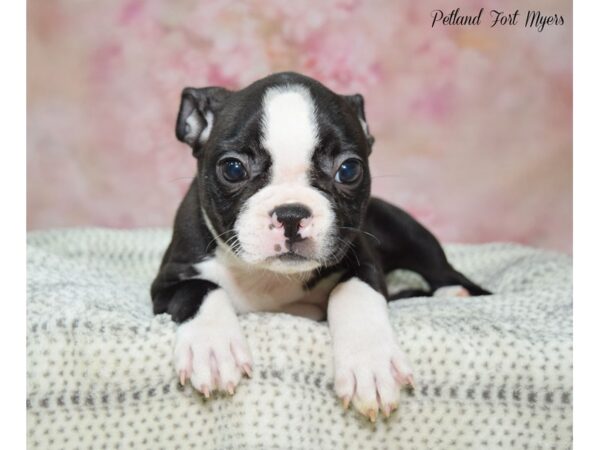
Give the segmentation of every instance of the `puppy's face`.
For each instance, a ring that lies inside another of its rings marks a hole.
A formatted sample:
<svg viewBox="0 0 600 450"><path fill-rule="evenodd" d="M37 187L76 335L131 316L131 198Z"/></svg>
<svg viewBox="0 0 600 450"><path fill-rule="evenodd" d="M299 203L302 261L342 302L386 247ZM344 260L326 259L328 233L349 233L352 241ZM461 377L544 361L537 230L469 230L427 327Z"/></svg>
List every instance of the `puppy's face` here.
<svg viewBox="0 0 600 450"><path fill-rule="evenodd" d="M282 73L265 78L240 91L232 92L220 88L184 89L177 127L177 137L191 145L198 160L198 174L203 217L220 245L225 247L246 263L283 273L304 272L336 263L351 249L351 242L358 232L370 192L370 178L367 160L373 140L367 130L361 96L339 96L314 80L293 73Z"/></svg>

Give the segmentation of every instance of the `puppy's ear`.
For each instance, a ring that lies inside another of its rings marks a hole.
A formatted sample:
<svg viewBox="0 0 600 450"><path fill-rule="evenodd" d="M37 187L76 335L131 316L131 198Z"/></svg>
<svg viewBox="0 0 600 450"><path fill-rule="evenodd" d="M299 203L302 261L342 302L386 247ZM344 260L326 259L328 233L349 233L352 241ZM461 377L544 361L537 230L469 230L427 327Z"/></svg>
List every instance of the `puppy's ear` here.
<svg viewBox="0 0 600 450"><path fill-rule="evenodd" d="M369 146L369 153L371 152L372 146L375 141L374 137L370 134L364 111L364 100L362 94L353 94L355 95L342 96L345 100L351 107L357 116L367 139Z"/></svg>
<svg viewBox="0 0 600 450"><path fill-rule="evenodd" d="M189 87L183 90L181 96L181 101L176 126L176 135L179 140L186 143L192 147L194 156L198 157L200 151L203 145L208 139L212 130L216 116L217 116L223 104L231 92L221 87L191 88Z"/></svg>

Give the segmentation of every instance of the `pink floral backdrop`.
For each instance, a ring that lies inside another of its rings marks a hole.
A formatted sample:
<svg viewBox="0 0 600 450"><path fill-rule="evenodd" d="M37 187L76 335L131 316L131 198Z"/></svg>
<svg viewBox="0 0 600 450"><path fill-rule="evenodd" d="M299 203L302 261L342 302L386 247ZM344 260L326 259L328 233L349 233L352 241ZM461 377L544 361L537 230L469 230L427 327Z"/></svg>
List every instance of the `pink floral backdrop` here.
<svg viewBox="0 0 600 450"><path fill-rule="evenodd" d="M409 210L445 242L513 241L570 252L572 227L572 3L563 1L370 1L362 0L319 1L261 0L230 2L216 0L202 1L106 0L100 1L28 0L28 225L29 229L91 225L117 227L168 226L195 169L189 149L174 138L174 123L181 89L185 86L221 85L236 89L274 71L295 70L316 78L340 93L362 92L366 100L367 117L376 141L372 158L373 192ZM565 26L548 26L541 32L521 25L489 28L488 10L495 9L511 12L517 9L563 15ZM456 7L471 15L486 7L481 26L431 26L431 9L442 8L447 12Z"/></svg>

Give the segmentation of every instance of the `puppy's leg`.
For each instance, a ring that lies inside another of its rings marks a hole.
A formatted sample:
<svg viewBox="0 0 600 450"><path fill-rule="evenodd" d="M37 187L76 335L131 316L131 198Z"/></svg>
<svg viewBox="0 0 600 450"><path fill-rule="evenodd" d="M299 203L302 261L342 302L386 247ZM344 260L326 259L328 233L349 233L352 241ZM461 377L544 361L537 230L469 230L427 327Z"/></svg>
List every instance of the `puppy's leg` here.
<svg viewBox="0 0 600 450"><path fill-rule="evenodd" d="M206 295L211 291L219 287L210 281L199 279L193 279L173 282L165 281L164 275L167 271L163 270L151 288L154 314L168 313L176 323L181 323L195 316ZM167 265L166 269L170 269Z"/></svg>
<svg viewBox="0 0 600 450"><path fill-rule="evenodd" d="M400 350L389 321L386 300L383 295L361 279L354 277L339 284L331 293L328 306L328 320L333 342L335 381L335 391L342 400L345 408L351 402L358 411L368 417L373 422L376 418L379 410L387 417L398 405L401 385L412 384L412 370L404 353Z"/></svg>
<svg viewBox="0 0 600 450"><path fill-rule="evenodd" d="M202 278L196 267L198 263L214 258L216 241L204 221L200 208L198 181L195 177L177 212L172 239L163 257L160 269L151 287L151 294L154 314L168 313L179 326L176 333L174 356L175 369L182 385L189 378L193 386L208 397L211 391L219 389L232 393L239 382L243 373L250 376L252 364L251 356L229 297L219 285Z"/></svg>
<svg viewBox="0 0 600 450"><path fill-rule="evenodd" d="M208 293L204 299L197 314L190 320L180 325L177 331L174 352L174 365L183 385L188 377L194 387L208 398L213 390L220 390L233 394L236 387L244 374L251 376L252 362L251 356L237 317L227 293L222 289L218 288Z"/></svg>
<svg viewBox="0 0 600 450"><path fill-rule="evenodd" d="M373 198L369 204L364 229L374 237L369 241L378 256L385 273L398 269L405 269L419 273L428 283L433 294L439 289L451 286L456 288L452 290L445 289L438 292L439 295L455 294L461 296L466 294L475 295L486 295L491 293L473 282L452 267L448 261L440 244L430 232L406 212L382 200ZM390 299L397 298L391 294ZM369 239L368 235L362 239ZM398 298L402 296L401 291Z"/></svg>

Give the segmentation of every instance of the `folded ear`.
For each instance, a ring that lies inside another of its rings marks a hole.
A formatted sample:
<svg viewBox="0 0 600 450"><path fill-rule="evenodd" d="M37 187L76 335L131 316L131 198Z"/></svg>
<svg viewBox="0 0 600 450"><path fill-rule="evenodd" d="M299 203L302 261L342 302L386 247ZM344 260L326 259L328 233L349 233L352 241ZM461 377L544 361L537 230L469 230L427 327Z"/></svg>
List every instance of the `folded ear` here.
<svg viewBox="0 0 600 450"><path fill-rule="evenodd" d="M202 146L208 139L212 130L215 119L219 112L224 102L231 92L221 87L191 88L189 87L183 90L181 96L181 101L176 126L176 135L179 140L186 143L192 147L194 156L197 157L200 151Z"/></svg>
<svg viewBox="0 0 600 450"><path fill-rule="evenodd" d="M353 95L343 96L343 97L351 107L354 111L357 116L365 134L370 150L371 152L372 146L375 141L374 137L370 134L364 111L364 100L362 94L355 94Z"/></svg>

